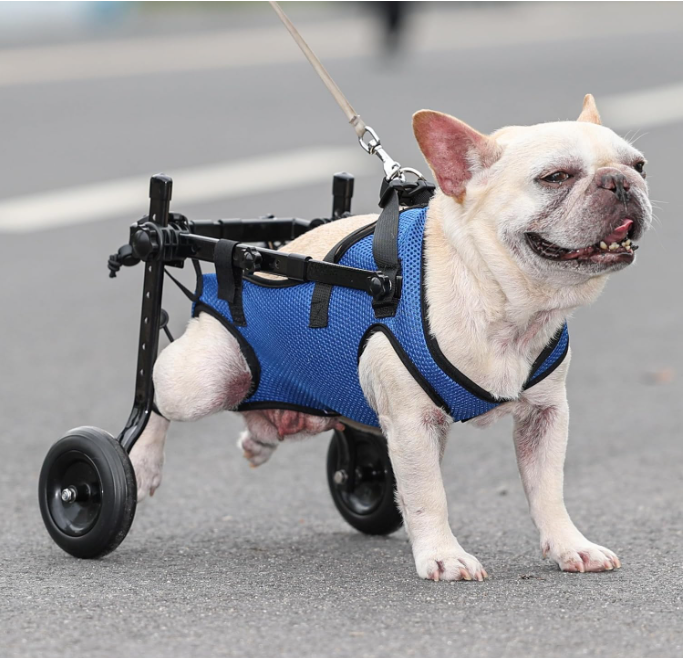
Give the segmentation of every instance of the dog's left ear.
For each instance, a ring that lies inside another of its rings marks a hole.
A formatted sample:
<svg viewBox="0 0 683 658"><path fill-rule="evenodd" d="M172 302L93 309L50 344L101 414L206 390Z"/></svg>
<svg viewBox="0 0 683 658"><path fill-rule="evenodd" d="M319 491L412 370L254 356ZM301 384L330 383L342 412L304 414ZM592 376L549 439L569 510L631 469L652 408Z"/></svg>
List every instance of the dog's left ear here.
<svg viewBox="0 0 683 658"><path fill-rule="evenodd" d="M591 94L587 94L584 99L582 111L577 121L582 122L588 122L601 125L601 119L594 98Z"/></svg>
<svg viewBox="0 0 683 658"><path fill-rule="evenodd" d="M413 115L413 130L420 148L435 176L440 189L447 195L454 197L460 204L464 200L466 185L476 171L490 167L500 156L500 150L495 141L455 118L443 113L422 109Z"/></svg>

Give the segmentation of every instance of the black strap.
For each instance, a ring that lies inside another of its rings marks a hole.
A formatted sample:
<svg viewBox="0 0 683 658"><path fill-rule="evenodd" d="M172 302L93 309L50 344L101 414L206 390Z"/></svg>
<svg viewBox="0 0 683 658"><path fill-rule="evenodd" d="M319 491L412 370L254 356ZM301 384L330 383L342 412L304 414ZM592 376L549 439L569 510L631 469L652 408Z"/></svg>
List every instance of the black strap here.
<svg viewBox="0 0 683 658"><path fill-rule="evenodd" d="M155 414L168 421L168 420L159 410L157 406L155 401L153 401L152 404L151 409Z"/></svg>
<svg viewBox="0 0 683 658"><path fill-rule="evenodd" d="M392 288L387 300L382 300L378 303L372 302L377 318L395 316L401 285L400 273L401 266L398 254L398 230L400 215L400 206L417 207L427 205L434 193L435 188L433 184L421 179L414 183L406 183L398 180L391 183L382 182L380 205L383 209L382 213L372 229L374 233L373 242L373 255L378 266L382 272L390 277ZM323 328L328 326L329 318L329 307L333 286L329 284L317 283L312 294L309 322L309 328ZM332 248L323 260L335 264L344 251L340 246L359 231L355 231ZM369 228L365 227L360 230L361 234Z"/></svg>
<svg viewBox="0 0 683 658"><path fill-rule="evenodd" d="M398 253L398 234L400 215L400 208L399 187L402 181L392 181L383 185L380 203L383 209L376 223L372 246L374 259L381 273L388 277L390 284L388 291L383 297L373 300L372 304L377 318L391 317L395 315L400 297L400 275L401 265Z"/></svg>
<svg viewBox="0 0 683 658"><path fill-rule="evenodd" d="M191 291L177 279L165 268L164 271L166 275L170 278L187 298L194 303L198 301L202 294L203 282L203 277L200 264L198 260L192 259L193 266L195 270L197 281L196 288L196 292Z"/></svg>
<svg viewBox="0 0 683 658"><path fill-rule="evenodd" d="M233 323L238 326L246 326L246 319L244 313L242 297L243 282L242 269L233 266L233 255L235 247L238 243L231 240L219 239L215 246L214 257L218 290L217 297L227 302L229 307Z"/></svg>
<svg viewBox="0 0 683 658"><path fill-rule="evenodd" d="M236 280L241 274L241 269L237 269L233 267L233 256L234 248L237 242L232 240L220 239L215 246L214 257L218 290L217 297L229 303L234 303L236 291Z"/></svg>
<svg viewBox="0 0 683 658"><path fill-rule="evenodd" d="M333 286L329 284L317 283L313 290L309 319L309 328L323 328L328 326L329 318L329 307Z"/></svg>
<svg viewBox="0 0 683 658"><path fill-rule="evenodd" d="M400 295L400 261L398 255L398 229L400 213L398 186L388 184L381 189L383 193L380 203L384 208L374 227L373 246L373 256L381 272L389 277L391 284L391 290L397 290ZM323 328L328 326L329 318L329 308L333 285L318 283L313 290L309 320L309 328ZM380 301L372 301L376 317L381 318L395 315L398 297L390 294ZM338 244L322 259L327 262L335 262L338 249Z"/></svg>
<svg viewBox="0 0 683 658"><path fill-rule="evenodd" d="M390 186L383 198L383 209L377 221L375 228L372 247L374 260L380 269L386 269L397 268L399 263L398 252L398 228L400 215L399 198L398 192L394 186Z"/></svg>
<svg viewBox="0 0 683 658"><path fill-rule="evenodd" d="M323 328L328 326L329 316L329 305L333 288L332 284L316 283L312 295L311 306L309 318L309 328ZM326 254L323 260L327 262L335 263L338 244L336 245Z"/></svg>
<svg viewBox="0 0 683 658"><path fill-rule="evenodd" d="M382 297L373 299L373 308L377 318L393 317L396 313L401 294L401 263L398 251L398 237L401 206L414 207L418 205L428 204L435 191L435 186L422 178L410 184L397 178L388 182L384 179L380 193L380 205L383 209L376 224L373 240L373 256L381 273L388 277L389 287Z"/></svg>

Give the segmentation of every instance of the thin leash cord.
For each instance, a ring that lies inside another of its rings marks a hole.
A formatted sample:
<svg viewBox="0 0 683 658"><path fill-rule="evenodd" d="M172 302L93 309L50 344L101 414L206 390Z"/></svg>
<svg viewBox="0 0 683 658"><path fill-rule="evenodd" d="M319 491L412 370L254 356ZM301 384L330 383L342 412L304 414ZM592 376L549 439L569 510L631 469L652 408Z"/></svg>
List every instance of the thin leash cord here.
<svg viewBox="0 0 683 658"><path fill-rule="evenodd" d="M351 105L318 58L283 11L278 2L271 0L269 3L275 11L285 26L337 103L342 110L355 131L359 139L363 137L367 131L366 125L360 116Z"/></svg>
<svg viewBox="0 0 683 658"><path fill-rule="evenodd" d="M324 67L318 58L280 7L278 2L268 0L270 4L281 20L316 72L332 95L334 99L342 110L355 131L360 145L368 154L376 156L381 160L384 171L386 181L391 181L397 178L405 182L405 174L409 173L416 176L420 180L424 180L424 176L418 171L410 167L403 167L388 154L383 148L379 137L375 131L363 121Z"/></svg>

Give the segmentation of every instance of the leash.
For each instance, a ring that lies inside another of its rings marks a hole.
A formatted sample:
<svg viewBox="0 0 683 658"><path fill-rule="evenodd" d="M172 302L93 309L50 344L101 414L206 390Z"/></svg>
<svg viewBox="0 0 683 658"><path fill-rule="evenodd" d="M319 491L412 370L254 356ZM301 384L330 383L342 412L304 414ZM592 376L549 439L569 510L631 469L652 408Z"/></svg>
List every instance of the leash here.
<svg viewBox="0 0 683 658"><path fill-rule="evenodd" d="M403 167L386 153L377 134L371 127L366 125L362 118L355 110L313 51L281 8L278 2L270 0L269 3L283 23L336 102L342 110L357 135L360 146L370 155L376 155L382 162L386 181L391 181L397 178L405 182L405 174L409 173L416 176L418 180L425 180L424 176L417 170L409 167Z"/></svg>
<svg viewBox="0 0 683 658"><path fill-rule="evenodd" d="M310 47L276 1L268 1L281 20L354 129L360 145L368 154L377 156L381 160L384 172L379 204L382 209L374 228L372 246L373 256L378 268L378 289L374 291L372 304L376 318L388 318L396 314L401 295L402 281L401 260L399 256L398 239L401 207L427 203L436 189L417 169L402 166L387 154L377 133L363 121ZM309 321L309 328L325 328L328 324L328 311L333 285L319 281L314 288ZM413 182L406 182L406 173L415 176L417 180ZM325 260L335 262L333 253L326 255Z"/></svg>

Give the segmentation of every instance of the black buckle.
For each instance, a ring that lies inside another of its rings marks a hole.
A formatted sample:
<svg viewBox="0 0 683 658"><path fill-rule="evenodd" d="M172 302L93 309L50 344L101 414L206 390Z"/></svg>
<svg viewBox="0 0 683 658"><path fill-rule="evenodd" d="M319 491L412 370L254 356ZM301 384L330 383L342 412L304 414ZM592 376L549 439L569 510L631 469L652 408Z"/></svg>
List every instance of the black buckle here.
<svg viewBox="0 0 683 658"><path fill-rule="evenodd" d="M370 281L370 293L373 298L372 306L377 318L393 317L396 313L397 308L401 297L402 281L400 270L386 269L375 276Z"/></svg>
<svg viewBox="0 0 683 658"><path fill-rule="evenodd" d="M379 207L384 208L389 198L391 190L396 190L399 196L399 202L401 206L411 206L424 204L429 202L435 191L435 185L427 180L421 179L410 182L394 179L390 181L383 180L380 191Z"/></svg>

